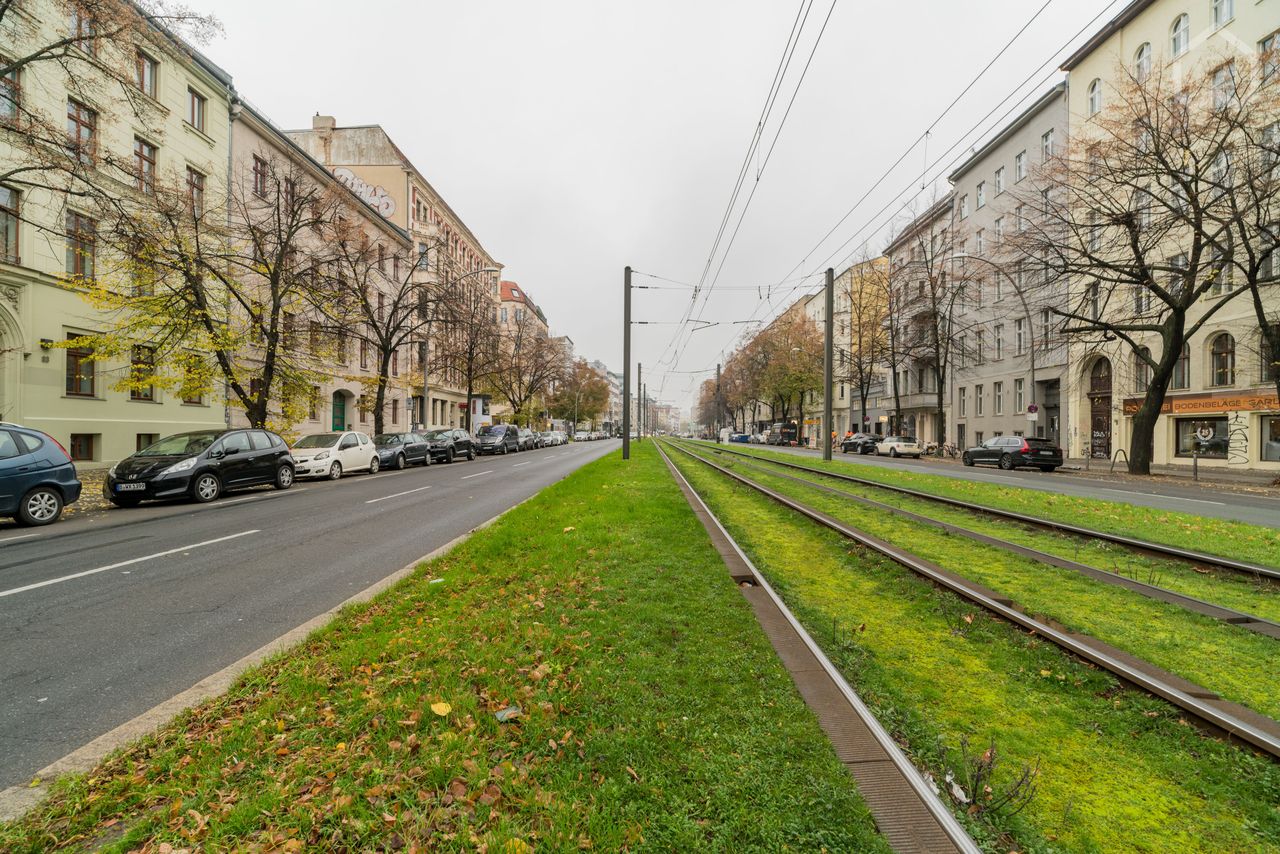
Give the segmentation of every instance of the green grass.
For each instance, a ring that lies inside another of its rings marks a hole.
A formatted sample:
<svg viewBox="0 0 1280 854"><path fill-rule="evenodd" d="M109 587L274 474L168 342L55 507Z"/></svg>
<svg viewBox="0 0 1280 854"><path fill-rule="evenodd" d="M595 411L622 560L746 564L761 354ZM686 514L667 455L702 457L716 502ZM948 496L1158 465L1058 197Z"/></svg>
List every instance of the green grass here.
<svg viewBox="0 0 1280 854"><path fill-rule="evenodd" d="M766 468L932 518L1080 562L1127 577L1267 619L1280 622L1280 585L1265 578L1256 578L1228 570L1200 570L1182 562L1145 555L1115 544L1047 531L874 487L856 484L780 466L762 457L756 461ZM736 459L733 455L713 450L712 454L722 461ZM702 446L693 448L705 455L708 449Z"/></svg>
<svg viewBox="0 0 1280 854"><path fill-rule="evenodd" d="M1005 486L860 463L853 457L827 463L819 459L749 448L734 448L752 455L797 463L819 470L826 468L866 479L1093 529L1280 568L1280 531L1274 528L1101 500L1082 498L1013 486Z"/></svg>
<svg viewBox="0 0 1280 854"><path fill-rule="evenodd" d="M1007 596L1031 613L1096 637L1273 718L1280 716L1280 688L1274 676L1280 672L1280 644L1274 639L1068 570L1045 564L890 514L870 512L829 492L769 474L751 464L726 466L770 489L798 499L805 504Z"/></svg>
<svg viewBox="0 0 1280 854"><path fill-rule="evenodd" d="M694 516L652 448L644 446L626 466L615 455L586 467L365 606L350 609L299 648L249 672L228 694L183 716L155 736L119 752L90 774L60 780L49 802L17 823L0 827L0 851L31 852L59 849L155 850L161 843L208 850L404 850L573 851L812 850L887 851L851 779L798 694ZM523 712L515 721L499 724L494 712L516 706Z"/></svg>
<svg viewBox="0 0 1280 854"><path fill-rule="evenodd" d="M937 779L956 765L961 737L982 748L993 738L1003 759L995 787L1005 786L1023 765L1039 764L1036 796L1020 815L988 817L989 836L1009 834L1020 851L1154 852L1280 851L1280 764L1203 735L1168 704L1120 685L1114 678L1075 659L1050 644L989 617L955 597L686 458L676 455L678 464L880 718Z"/></svg>

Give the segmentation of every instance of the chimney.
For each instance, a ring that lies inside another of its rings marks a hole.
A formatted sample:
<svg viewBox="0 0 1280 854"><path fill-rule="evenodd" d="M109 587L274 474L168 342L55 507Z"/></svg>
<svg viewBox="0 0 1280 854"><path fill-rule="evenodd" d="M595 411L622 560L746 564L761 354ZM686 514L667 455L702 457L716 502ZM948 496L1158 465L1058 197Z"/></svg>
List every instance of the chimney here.
<svg viewBox="0 0 1280 854"><path fill-rule="evenodd" d="M321 131L319 132L331 131L335 128L336 122L334 116L327 116L316 113L313 117L312 126L314 131Z"/></svg>

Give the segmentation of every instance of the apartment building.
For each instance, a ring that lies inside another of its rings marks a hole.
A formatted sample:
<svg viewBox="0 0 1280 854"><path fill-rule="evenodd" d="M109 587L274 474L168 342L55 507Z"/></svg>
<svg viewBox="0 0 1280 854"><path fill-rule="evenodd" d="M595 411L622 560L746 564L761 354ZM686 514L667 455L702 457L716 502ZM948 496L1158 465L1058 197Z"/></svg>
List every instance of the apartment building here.
<svg viewBox="0 0 1280 854"><path fill-rule="evenodd" d="M889 418L881 403L885 393L887 372L881 362L884 340L884 321L888 279L888 259L884 256L851 265L835 277L834 310L835 319L834 370L835 400L833 404L834 428L840 436L849 431L882 434ZM864 409L861 392L864 384L868 393Z"/></svg>
<svg viewBox="0 0 1280 854"><path fill-rule="evenodd" d="M193 205L218 196L227 169L231 77L191 48L141 20L126 42L95 41L96 22L55 0L35 0L8 8L0 35L0 55L18 58L70 37L85 37L69 47L65 61L34 61L4 79L0 96L0 121L30 120L67 128L69 154L77 160L76 178L50 171L22 174L0 191L0 417L45 431L64 445L82 468L110 465L165 433L222 426L227 420L221 400L207 395L188 397L159 388L123 388L135 360L147 360L147 347L138 347L129 359L99 357L87 348L64 348L57 343L103 331L111 320L84 298L90 283L127 287L121 262L100 241L100 210L93 199L109 192L127 200L144 196L160 182L186 188ZM16 136L0 135L0 162L17 167L33 157Z"/></svg>
<svg viewBox="0 0 1280 854"><path fill-rule="evenodd" d="M549 326L546 316L524 289L514 282L503 280L500 284L500 300L498 310L498 323L500 329L510 331L518 329L522 324L530 324L526 328L536 332L544 337L549 336ZM572 349L570 341L570 354Z"/></svg>
<svg viewBox="0 0 1280 854"><path fill-rule="evenodd" d="M1233 81L1233 59L1263 57L1274 71L1270 85L1280 85L1280 76L1274 76L1280 27L1280 0L1135 0L1067 60L1063 67L1069 74L1068 102L1072 135L1084 145L1099 134L1098 122L1114 109L1125 79L1141 79L1168 64L1173 80L1212 79L1216 98L1220 80ZM1280 471L1280 405L1272 378L1275 367L1263 355L1258 322L1248 296L1232 298L1230 279L1212 296L1230 299L1189 341L1182 354L1155 431L1153 463L1191 466L1194 455L1203 466ZM1110 458L1130 443L1133 416L1145 397L1146 373L1131 349L1118 342L1101 345L1072 341L1063 382L1066 441L1071 455ZM1280 288L1264 291L1275 322L1280 323ZM1075 300L1086 297L1089 282L1073 282ZM1191 308L1189 323L1201 317L1208 300ZM1177 257L1178 246L1169 246L1169 257ZM1157 353L1159 341L1149 338Z"/></svg>
<svg viewBox="0 0 1280 854"><path fill-rule="evenodd" d="M494 321L498 315L501 266L484 248L480 241L380 125L340 127L332 116L316 115L309 130L286 131L290 138L332 172L335 177L383 217L410 235L419 263L431 280L445 290L480 286L491 296ZM433 428L460 427L467 421L467 381L460 368L440 358L442 340L455 332L447 328L433 328L427 349L414 357L426 356L425 392L421 359L415 358L413 370L420 379L414 392L418 399L414 421Z"/></svg>
<svg viewBox="0 0 1280 854"><path fill-rule="evenodd" d="M1040 209L1034 175L1053 155L1056 146L1064 143L1067 129L1066 82L1053 87L950 174L954 197L953 218L959 241L954 266L967 275L965 298L956 302L953 322L956 332L948 392L955 428L947 434L961 449L1000 435L1034 435L1061 441L1061 426L1066 419L1061 388L1068 353L1050 306L1066 299L1066 283L1045 282L1043 267L1023 259L1015 243L1019 233L1035 225Z"/></svg>

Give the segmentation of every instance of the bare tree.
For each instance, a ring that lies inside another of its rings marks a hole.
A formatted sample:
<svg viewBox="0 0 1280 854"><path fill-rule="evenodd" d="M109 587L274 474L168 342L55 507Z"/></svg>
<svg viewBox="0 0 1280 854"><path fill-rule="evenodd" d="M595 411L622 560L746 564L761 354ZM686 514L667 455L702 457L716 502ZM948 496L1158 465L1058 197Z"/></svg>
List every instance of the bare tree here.
<svg viewBox="0 0 1280 854"><path fill-rule="evenodd" d="M887 266L876 261L865 261L850 268L842 279L843 295L849 307L849 350L842 354L842 367L840 380L853 388L859 403L859 418L853 419L853 395L850 396L850 424L858 423L860 431L867 422L868 399L880 376L886 345L886 328L888 276Z"/></svg>
<svg viewBox="0 0 1280 854"><path fill-rule="evenodd" d="M488 288L473 279L451 279L447 273L444 282L440 284L438 306L441 328L432 343L435 350L435 362L442 370L451 371L462 377L466 392L467 404L465 427L471 431L471 400L477 388L485 387L498 365L499 342L496 313L497 305Z"/></svg>
<svg viewBox="0 0 1280 854"><path fill-rule="evenodd" d="M498 340L496 366L488 378L488 385L511 406L513 420L518 423L521 417L528 419L527 407L537 394L545 392L564 373L566 358L560 343L548 337L538 325L531 311L525 311L499 334Z"/></svg>
<svg viewBox="0 0 1280 854"><path fill-rule="evenodd" d="M1120 70L1107 107L1091 118L1088 126L1023 189L1018 200L1039 210L1027 228L1012 238L1023 257L1042 266L1046 283L1062 276L1076 285L1072 299L1049 306L1062 321L1064 334L1102 351L1124 347L1144 375L1146 394L1133 418L1129 457L1130 473L1150 473L1155 424L1187 343L1232 300L1266 281L1265 263L1274 249L1274 183L1249 186L1250 177L1234 164L1262 162L1258 147L1267 121L1275 118L1275 86L1262 86L1256 67L1241 58L1184 73L1169 65L1138 74ZM1246 288L1235 287L1233 271L1248 279Z"/></svg>

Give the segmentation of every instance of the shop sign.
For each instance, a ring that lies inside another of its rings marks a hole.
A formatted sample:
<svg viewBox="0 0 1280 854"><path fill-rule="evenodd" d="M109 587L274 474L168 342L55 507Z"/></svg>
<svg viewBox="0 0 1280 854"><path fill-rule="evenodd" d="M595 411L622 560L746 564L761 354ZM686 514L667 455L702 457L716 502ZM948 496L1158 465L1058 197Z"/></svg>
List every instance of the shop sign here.
<svg viewBox="0 0 1280 854"><path fill-rule="evenodd" d="M385 188L369 184L345 167L339 167L333 170L335 178L385 218L390 218L396 212L396 203Z"/></svg>
<svg viewBox="0 0 1280 854"><path fill-rule="evenodd" d="M1256 390L1240 392L1206 393L1166 396L1160 410L1160 414L1192 414L1208 412L1212 413L1234 411L1270 411L1280 409L1280 400L1273 391ZM1143 403L1144 398L1131 398L1124 401L1123 410L1125 415L1135 415Z"/></svg>

